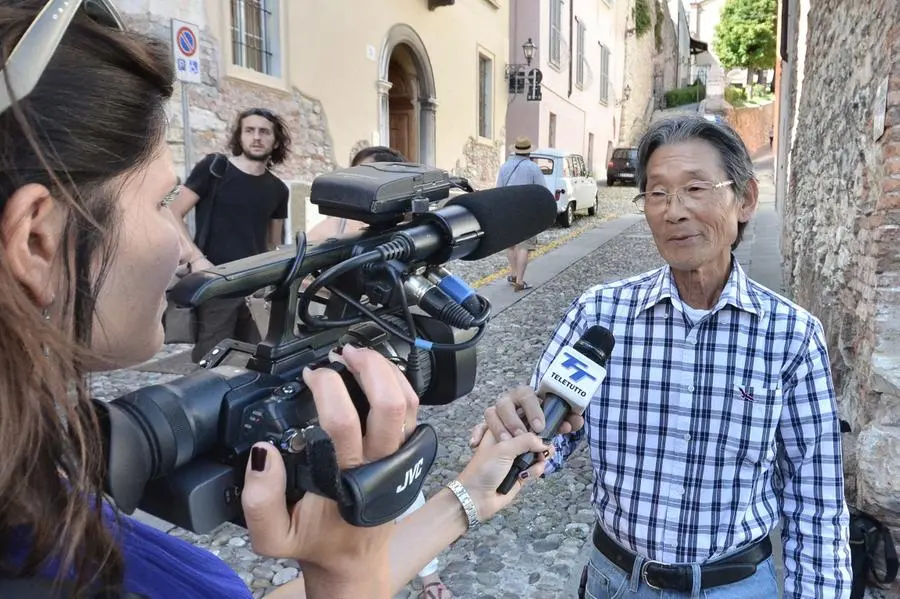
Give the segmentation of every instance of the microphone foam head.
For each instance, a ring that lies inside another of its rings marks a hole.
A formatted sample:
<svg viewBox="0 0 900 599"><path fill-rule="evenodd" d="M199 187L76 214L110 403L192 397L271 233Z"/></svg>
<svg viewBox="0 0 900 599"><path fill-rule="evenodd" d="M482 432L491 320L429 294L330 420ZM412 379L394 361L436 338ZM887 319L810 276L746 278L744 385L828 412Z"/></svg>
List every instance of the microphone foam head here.
<svg viewBox="0 0 900 599"><path fill-rule="evenodd" d="M457 196L449 201L447 205L459 205L470 211L479 223L484 234L475 250L461 259L469 261L482 259L495 253L523 242L552 226L557 217L556 204L554 197L547 188L541 185L530 184L495 188Z"/></svg>
<svg viewBox="0 0 900 599"><path fill-rule="evenodd" d="M593 359L599 364L604 365L608 359L615 344L615 339L611 331L604 327L599 325L594 325L588 329L574 346L576 350Z"/></svg>

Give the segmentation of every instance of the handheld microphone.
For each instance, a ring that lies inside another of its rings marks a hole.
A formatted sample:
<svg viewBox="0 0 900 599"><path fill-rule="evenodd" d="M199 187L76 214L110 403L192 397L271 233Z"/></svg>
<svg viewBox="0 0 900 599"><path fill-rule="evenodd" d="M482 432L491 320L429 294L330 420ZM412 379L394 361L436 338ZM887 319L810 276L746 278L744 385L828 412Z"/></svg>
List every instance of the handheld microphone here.
<svg viewBox="0 0 900 599"><path fill-rule="evenodd" d="M540 381L538 394L544 394L543 410L545 423L541 438L547 441L552 439L569 413L583 414L605 378L606 374L605 366L615 343L614 335L605 327L594 325L588 329L572 347L565 347L558 353ZM508 474L496 491L505 495L512 489L520 474L536 462L536 453L525 453L516 458Z"/></svg>

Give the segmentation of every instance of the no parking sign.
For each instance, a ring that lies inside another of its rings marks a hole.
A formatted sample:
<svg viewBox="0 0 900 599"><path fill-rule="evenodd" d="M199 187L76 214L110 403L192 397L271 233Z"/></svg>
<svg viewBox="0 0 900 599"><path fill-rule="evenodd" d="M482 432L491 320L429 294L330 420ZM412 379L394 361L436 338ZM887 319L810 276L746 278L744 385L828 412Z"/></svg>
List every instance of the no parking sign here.
<svg viewBox="0 0 900 599"><path fill-rule="evenodd" d="M198 83L202 81L200 68L199 51L200 40L198 26L174 19L172 19L172 47L177 79L187 82Z"/></svg>

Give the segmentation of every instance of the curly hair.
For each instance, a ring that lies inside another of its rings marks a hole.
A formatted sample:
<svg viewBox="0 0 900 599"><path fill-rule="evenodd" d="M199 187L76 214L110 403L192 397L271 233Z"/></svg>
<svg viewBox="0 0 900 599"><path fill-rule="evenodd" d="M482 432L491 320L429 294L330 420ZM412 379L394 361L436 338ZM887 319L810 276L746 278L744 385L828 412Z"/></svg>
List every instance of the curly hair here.
<svg viewBox="0 0 900 599"><path fill-rule="evenodd" d="M229 149L234 156L239 156L243 154L243 147L241 141L241 133L243 121L247 116L259 116L266 119L272 123L275 140L275 144L267 163L268 168L284 163L291 149L292 142L289 130L283 119L268 109L260 108L251 108L241 112L237 117L229 142Z"/></svg>

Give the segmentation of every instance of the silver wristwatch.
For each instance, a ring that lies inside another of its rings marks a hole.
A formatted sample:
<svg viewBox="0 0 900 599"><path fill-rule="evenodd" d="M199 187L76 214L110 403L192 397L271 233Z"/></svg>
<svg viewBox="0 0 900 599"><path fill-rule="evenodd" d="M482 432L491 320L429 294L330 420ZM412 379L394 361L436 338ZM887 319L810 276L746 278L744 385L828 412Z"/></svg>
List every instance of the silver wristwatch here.
<svg viewBox="0 0 900 599"><path fill-rule="evenodd" d="M463 485L458 480L454 480L446 485L455 495L461 503L468 521L468 529L472 530L478 527L481 523L479 519L476 507L470 495Z"/></svg>

